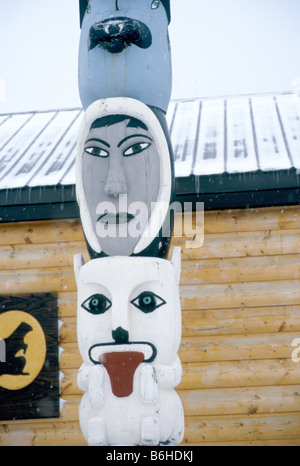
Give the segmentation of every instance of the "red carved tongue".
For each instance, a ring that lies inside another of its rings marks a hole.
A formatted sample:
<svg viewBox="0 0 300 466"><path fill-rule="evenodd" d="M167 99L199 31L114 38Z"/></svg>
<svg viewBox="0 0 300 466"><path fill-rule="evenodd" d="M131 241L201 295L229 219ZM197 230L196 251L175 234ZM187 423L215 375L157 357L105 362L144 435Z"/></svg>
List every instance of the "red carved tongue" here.
<svg viewBox="0 0 300 466"><path fill-rule="evenodd" d="M140 352L112 352L103 354L99 357L99 361L106 369L110 378L113 394L118 397L127 397L133 392L133 380L134 374L137 368L144 360L144 354Z"/></svg>

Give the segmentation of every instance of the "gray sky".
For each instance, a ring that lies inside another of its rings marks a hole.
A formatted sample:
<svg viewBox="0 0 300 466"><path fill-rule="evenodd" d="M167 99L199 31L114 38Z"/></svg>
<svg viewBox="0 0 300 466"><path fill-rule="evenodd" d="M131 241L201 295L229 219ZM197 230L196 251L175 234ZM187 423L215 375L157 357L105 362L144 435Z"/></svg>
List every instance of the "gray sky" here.
<svg viewBox="0 0 300 466"><path fill-rule="evenodd" d="M171 0L172 16L170 32L173 66L173 98L183 98L285 91L292 90L292 80L300 77L300 0ZM79 37L78 0L0 0L0 113L59 108L68 108L80 106L77 83L77 61Z"/></svg>

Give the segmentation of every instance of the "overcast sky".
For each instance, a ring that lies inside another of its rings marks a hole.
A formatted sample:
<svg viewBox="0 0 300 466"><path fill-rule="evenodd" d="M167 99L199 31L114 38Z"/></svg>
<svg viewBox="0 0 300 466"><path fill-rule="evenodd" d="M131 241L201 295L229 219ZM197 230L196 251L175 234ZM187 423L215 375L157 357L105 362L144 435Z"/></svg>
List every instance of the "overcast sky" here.
<svg viewBox="0 0 300 466"><path fill-rule="evenodd" d="M173 67L173 99L182 98L288 91L292 90L292 81L300 77L300 0L171 0L172 20L170 27ZM81 107L77 83L77 59L80 30L79 25L78 0L0 0L0 113L60 108Z"/></svg>

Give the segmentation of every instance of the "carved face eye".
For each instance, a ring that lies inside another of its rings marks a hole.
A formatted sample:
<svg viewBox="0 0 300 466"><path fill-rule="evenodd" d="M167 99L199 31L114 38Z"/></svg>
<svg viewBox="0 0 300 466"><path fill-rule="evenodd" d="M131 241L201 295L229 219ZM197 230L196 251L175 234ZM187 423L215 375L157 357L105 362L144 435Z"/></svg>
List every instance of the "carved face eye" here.
<svg viewBox="0 0 300 466"><path fill-rule="evenodd" d="M86 153L87 153L96 157L100 157L105 158L109 156L109 152L99 147L95 146L91 146L84 149Z"/></svg>
<svg viewBox="0 0 300 466"><path fill-rule="evenodd" d="M164 300L152 292L148 291L146 291L141 293L138 297L131 301L132 304L140 310L145 313L150 313L154 311L158 308L166 303Z"/></svg>
<svg viewBox="0 0 300 466"><path fill-rule="evenodd" d="M133 155L137 154L144 151L145 150L152 145L150 144L152 143L143 142L139 142L141 143L137 143L131 146L126 150L122 153L125 157L129 157Z"/></svg>
<svg viewBox="0 0 300 466"><path fill-rule="evenodd" d="M156 9L158 8L160 4L160 0L153 0L152 3L151 7L152 9Z"/></svg>
<svg viewBox="0 0 300 466"><path fill-rule="evenodd" d="M85 301L82 305L83 308L89 312L94 315L97 315L105 313L111 306L112 304L110 300L105 296L101 294L94 294Z"/></svg>

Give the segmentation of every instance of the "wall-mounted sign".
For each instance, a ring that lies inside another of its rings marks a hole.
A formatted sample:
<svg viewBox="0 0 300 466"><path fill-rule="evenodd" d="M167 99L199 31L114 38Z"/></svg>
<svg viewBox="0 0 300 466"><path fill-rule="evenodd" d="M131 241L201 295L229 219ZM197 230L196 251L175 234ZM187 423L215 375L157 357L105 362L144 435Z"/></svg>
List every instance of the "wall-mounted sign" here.
<svg viewBox="0 0 300 466"><path fill-rule="evenodd" d="M37 295L17 295L0 297L0 420L42 418L59 416L58 325L57 296L53 294L39 294Z"/></svg>

